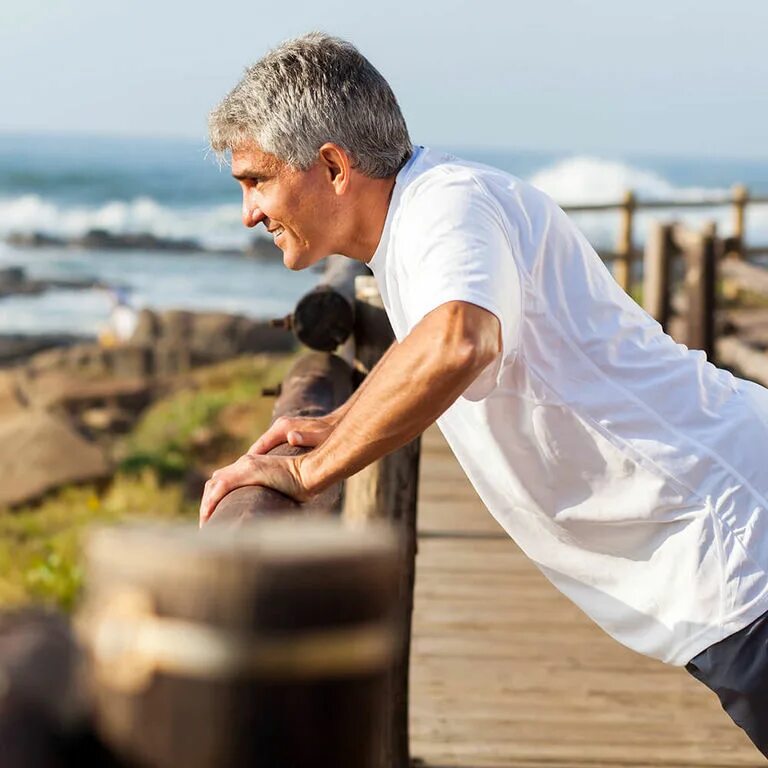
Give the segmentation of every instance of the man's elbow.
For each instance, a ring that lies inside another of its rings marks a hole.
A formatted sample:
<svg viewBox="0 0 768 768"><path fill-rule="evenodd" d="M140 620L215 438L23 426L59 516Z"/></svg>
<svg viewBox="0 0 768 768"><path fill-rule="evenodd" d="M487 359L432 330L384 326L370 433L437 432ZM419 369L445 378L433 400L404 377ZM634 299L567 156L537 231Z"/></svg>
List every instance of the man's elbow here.
<svg viewBox="0 0 768 768"><path fill-rule="evenodd" d="M459 301L453 309L454 315L451 350L451 357L457 368L480 372L495 360L502 350L501 337L501 325L495 314L478 306Z"/></svg>

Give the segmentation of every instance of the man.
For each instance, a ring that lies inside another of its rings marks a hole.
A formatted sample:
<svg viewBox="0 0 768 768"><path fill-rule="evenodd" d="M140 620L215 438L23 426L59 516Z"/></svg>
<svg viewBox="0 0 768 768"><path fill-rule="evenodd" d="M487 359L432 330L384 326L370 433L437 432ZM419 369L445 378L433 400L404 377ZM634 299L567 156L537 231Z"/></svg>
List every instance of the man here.
<svg viewBox="0 0 768 768"><path fill-rule="evenodd" d="M368 264L374 273L397 340L348 403L326 418L278 420L237 462L212 474L201 501L201 525L227 493L240 485L269 485L301 501L407 442L436 421L486 506L547 577L613 637L635 650L688 669L719 693L724 706L764 753L768 753L768 708L765 612L768 608L768 483L759 446L768 439L768 391L709 365L703 354L678 345L620 289L580 232L547 196L506 173L412 146L394 95L380 74L347 42L314 33L282 45L254 65L210 117L211 143L218 152L231 151L232 173L242 187L244 225L263 224L283 251L286 267L302 270L335 251ZM264 456L275 445L285 441L314 448L298 458Z"/></svg>

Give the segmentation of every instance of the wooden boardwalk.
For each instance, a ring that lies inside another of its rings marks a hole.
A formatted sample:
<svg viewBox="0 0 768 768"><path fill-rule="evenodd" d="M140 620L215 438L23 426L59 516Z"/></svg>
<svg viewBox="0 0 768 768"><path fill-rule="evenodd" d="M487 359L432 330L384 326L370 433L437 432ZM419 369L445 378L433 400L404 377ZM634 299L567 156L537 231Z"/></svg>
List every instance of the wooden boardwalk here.
<svg viewBox="0 0 768 768"><path fill-rule="evenodd" d="M494 768L689 767L763 766L766 762L723 712L714 696L685 672L639 656L614 642L553 588L504 533L483 506L435 427L424 435L419 503L419 537L411 675L411 746L413 756L431 767Z"/></svg>

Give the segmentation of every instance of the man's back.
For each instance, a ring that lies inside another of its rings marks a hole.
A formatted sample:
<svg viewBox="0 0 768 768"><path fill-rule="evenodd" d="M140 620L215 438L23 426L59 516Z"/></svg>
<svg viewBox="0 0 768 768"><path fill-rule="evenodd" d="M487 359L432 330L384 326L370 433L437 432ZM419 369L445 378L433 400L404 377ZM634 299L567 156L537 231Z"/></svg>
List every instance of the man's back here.
<svg viewBox="0 0 768 768"><path fill-rule="evenodd" d="M495 313L501 322L504 351L498 370L489 370L437 421L486 505L545 574L615 638L640 651L682 665L699 651L750 622L766 609L767 574L755 563L766 562L763 529L767 505L753 444L768 437L768 392L707 364L703 354L677 344L621 290L580 232L547 196L506 173L420 150L399 175L382 241L371 263L398 338L404 336L428 311L448 300L471 301Z"/></svg>

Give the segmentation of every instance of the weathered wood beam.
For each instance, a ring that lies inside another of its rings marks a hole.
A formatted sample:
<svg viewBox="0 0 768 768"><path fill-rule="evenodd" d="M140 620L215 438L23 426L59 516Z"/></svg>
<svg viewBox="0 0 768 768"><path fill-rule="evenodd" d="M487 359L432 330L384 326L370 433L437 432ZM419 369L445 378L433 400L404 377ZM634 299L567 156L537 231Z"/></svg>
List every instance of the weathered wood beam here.
<svg viewBox="0 0 768 768"><path fill-rule="evenodd" d="M720 263L720 272L721 276L733 282L741 289L754 293L768 295L768 269L752 264L740 259L726 258Z"/></svg>
<svg viewBox="0 0 768 768"><path fill-rule="evenodd" d="M687 317L686 344L691 348L703 350L710 361L714 362L715 343L716 285L717 276L718 246L714 222L710 222L703 232L696 233L684 247L684 257L686 266L685 287L688 308Z"/></svg>
<svg viewBox="0 0 768 768"><path fill-rule="evenodd" d="M718 338L716 344L716 351L718 363L734 370L737 374L757 382L768 388L768 354L764 351L750 345L734 336L725 336Z"/></svg>
<svg viewBox="0 0 768 768"><path fill-rule="evenodd" d="M673 252L671 239L672 235L671 225L654 222L649 231L644 250L644 288L643 292L644 308L652 317L658 321L664 330L668 331L671 308L670 294L671 290L671 271Z"/></svg>
<svg viewBox="0 0 768 768"><path fill-rule="evenodd" d="M353 372L349 365L338 356L326 353L310 353L300 358L284 379L273 413L273 420L283 416L302 416L317 417L329 413L348 399L352 392ZM277 491L262 486L245 486L234 490L220 502L206 526L239 525L252 519L271 514L305 511L332 510L340 504L341 484L335 484L316 496L310 501L301 505ZM300 455L308 449L283 444L270 451L270 455Z"/></svg>
<svg viewBox="0 0 768 768"><path fill-rule="evenodd" d="M318 285L299 300L294 311L292 325L295 334L302 343L313 349L321 351L332 351L347 340L353 331L355 315L355 300L354 285L355 277L359 275L370 275L370 271L364 263L339 255L333 255L327 259L326 271Z"/></svg>

